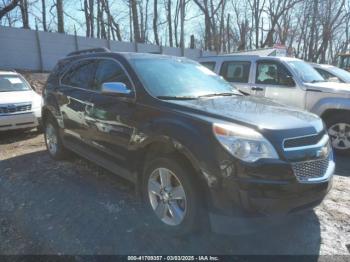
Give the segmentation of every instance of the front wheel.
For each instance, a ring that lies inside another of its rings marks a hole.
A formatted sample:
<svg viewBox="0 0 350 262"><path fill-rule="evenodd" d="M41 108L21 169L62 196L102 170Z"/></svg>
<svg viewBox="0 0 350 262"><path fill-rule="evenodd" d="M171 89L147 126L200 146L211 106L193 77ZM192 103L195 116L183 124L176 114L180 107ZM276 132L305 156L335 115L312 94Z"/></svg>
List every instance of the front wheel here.
<svg viewBox="0 0 350 262"><path fill-rule="evenodd" d="M45 121L44 131L45 141L47 149L48 152L51 157L56 160L60 160L64 159L67 153L67 151L65 148L59 135L58 125L56 123L53 118L50 118Z"/></svg>
<svg viewBox="0 0 350 262"><path fill-rule="evenodd" d="M332 145L336 152L342 154L349 154L350 152L350 118L348 115L344 114L339 114L328 118L326 121L327 126L329 135L330 135L332 143Z"/></svg>
<svg viewBox="0 0 350 262"><path fill-rule="evenodd" d="M170 233L176 235L183 235L194 231L197 229L200 207L199 196L193 176L190 169L175 159L169 158L156 158L147 165L144 172L144 181L143 185L145 201L148 203L149 208L154 215L160 227Z"/></svg>

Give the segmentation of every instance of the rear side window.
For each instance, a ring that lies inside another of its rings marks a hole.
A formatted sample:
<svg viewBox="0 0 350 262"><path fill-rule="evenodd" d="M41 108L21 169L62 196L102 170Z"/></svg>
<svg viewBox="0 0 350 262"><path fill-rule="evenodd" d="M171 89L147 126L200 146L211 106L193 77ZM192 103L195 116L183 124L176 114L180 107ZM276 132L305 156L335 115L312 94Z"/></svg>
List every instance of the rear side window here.
<svg viewBox="0 0 350 262"><path fill-rule="evenodd" d="M279 63L272 61L259 61L257 65L256 83L259 84L277 85L286 86L291 86L295 85L290 73L285 66Z"/></svg>
<svg viewBox="0 0 350 262"><path fill-rule="evenodd" d="M96 79L94 87L95 90L101 90L102 86L103 83L114 82L119 82L124 83L129 89L133 89L130 81L127 75L121 66L121 65L116 62L112 60L102 60L98 63L98 67L96 73Z"/></svg>
<svg viewBox="0 0 350 262"><path fill-rule="evenodd" d="M224 77L227 81L231 82L242 83L248 83L249 79L250 70L251 64L250 62L238 61L228 61L230 62L225 62L223 63L221 68L220 75Z"/></svg>
<svg viewBox="0 0 350 262"><path fill-rule="evenodd" d="M69 86L90 90L93 88L94 82L94 78L96 70L96 62L93 60L84 60L72 66L72 68L68 70L68 71L63 77L61 81L62 84Z"/></svg>
<svg viewBox="0 0 350 262"><path fill-rule="evenodd" d="M199 63L212 71L216 70L215 69L216 63L214 62L201 62L203 63Z"/></svg>

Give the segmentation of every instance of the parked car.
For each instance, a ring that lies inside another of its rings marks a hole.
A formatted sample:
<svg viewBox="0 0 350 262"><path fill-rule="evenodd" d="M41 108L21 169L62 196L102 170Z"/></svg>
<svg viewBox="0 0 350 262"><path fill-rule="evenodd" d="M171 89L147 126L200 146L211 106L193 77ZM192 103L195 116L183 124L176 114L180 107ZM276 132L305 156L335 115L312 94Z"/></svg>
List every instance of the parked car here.
<svg viewBox="0 0 350 262"><path fill-rule="evenodd" d="M350 83L350 72L346 71L335 66L323 64L321 64L311 63L312 67L320 74L321 74L324 79L328 81L334 82L345 83Z"/></svg>
<svg viewBox="0 0 350 262"><path fill-rule="evenodd" d="M0 74L0 131L4 131L18 129L31 129L36 127L40 128L41 118L42 97L33 90L30 85L23 76L16 72L2 70Z"/></svg>
<svg viewBox="0 0 350 262"><path fill-rule="evenodd" d="M286 214L314 207L320 203L330 189L335 165L328 135L321 119L316 115L283 106L268 100L243 95L220 77L198 63L184 58L148 54L126 53L113 53L103 49L74 52L58 63L49 78L44 91L43 122L45 127L45 139L49 155L56 160L64 158L68 152L72 151L135 183L161 227L169 233L182 234L190 232L209 220L212 230L219 232L228 232L237 217L245 217L246 221L277 214Z"/></svg>
<svg viewBox="0 0 350 262"><path fill-rule="evenodd" d="M328 82L309 64L299 59L284 57L277 57L249 55L224 55L200 58L200 62L205 66L211 65L215 72L223 77L244 93L254 96L263 97L275 100L286 105L292 106L307 110L320 116L325 122L332 140L333 147L340 153L350 153L350 89L347 84Z"/></svg>

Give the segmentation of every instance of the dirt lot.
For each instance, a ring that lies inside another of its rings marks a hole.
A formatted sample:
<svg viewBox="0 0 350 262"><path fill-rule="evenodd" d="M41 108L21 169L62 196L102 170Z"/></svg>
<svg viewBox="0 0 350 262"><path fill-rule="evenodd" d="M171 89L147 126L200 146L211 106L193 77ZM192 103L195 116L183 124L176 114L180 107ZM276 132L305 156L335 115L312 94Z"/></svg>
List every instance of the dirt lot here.
<svg viewBox="0 0 350 262"><path fill-rule="evenodd" d="M0 134L0 254L7 254L170 254L316 254L337 254L350 255L350 165L349 158L338 158L336 175L333 189L323 204L313 211L288 218L280 224L254 234L233 237L213 234L200 234L182 238L171 238L153 229L142 203L135 197L132 185L112 174L78 157L74 157L68 162L55 162L49 158L45 151L42 135L34 132L23 133L19 132Z"/></svg>

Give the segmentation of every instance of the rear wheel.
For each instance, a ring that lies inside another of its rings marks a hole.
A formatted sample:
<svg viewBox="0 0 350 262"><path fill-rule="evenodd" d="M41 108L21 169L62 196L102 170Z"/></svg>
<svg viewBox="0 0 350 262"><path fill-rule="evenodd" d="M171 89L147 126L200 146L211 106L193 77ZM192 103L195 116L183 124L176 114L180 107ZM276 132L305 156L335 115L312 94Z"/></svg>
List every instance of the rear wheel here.
<svg viewBox="0 0 350 262"><path fill-rule="evenodd" d="M65 158L67 154L67 150L65 148L59 135L59 131L58 126L54 119L50 118L45 121L44 131L45 141L47 149L48 152L51 157L56 160L61 160Z"/></svg>
<svg viewBox="0 0 350 262"><path fill-rule="evenodd" d="M190 169L176 160L168 157L163 157L152 160L146 167L144 173L144 184L143 182L144 197L159 226L168 233L176 235L183 235L194 231L199 228L196 226L199 224L197 219L200 211L200 205L199 196L193 176Z"/></svg>
<svg viewBox="0 0 350 262"><path fill-rule="evenodd" d="M334 116L326 118L326 122L327 126L329 135L330 135L332 143L332 145L336 152L342 154L349 154L350 152L350 117L347 115L342 113L340 114L335 113Z"/></svg>

